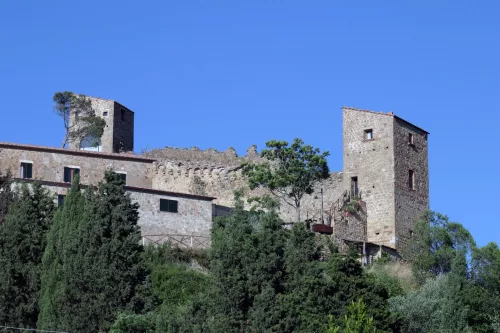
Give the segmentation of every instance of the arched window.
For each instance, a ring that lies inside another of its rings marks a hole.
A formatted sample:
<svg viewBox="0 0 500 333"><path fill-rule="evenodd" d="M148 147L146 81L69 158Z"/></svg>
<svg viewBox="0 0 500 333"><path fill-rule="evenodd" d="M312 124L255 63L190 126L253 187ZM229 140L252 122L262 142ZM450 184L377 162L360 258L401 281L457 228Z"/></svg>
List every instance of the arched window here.
<svg viewBox="0 0 500 333"><path fill-rule="evenodd" d="M102 146L101 139L96 137L92 135L87 135L81 140L80 145L80 150L91 151L95 151L99 152L102 150Z"/></svg>

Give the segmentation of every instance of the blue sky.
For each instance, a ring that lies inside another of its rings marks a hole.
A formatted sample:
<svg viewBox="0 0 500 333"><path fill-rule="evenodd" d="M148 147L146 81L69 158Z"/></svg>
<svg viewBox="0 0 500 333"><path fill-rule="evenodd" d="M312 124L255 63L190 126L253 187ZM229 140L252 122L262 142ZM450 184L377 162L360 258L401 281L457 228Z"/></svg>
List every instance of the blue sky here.
<svg viewBox="0 0 500 333"><path fill-rule="evenodd" d="M231 145L242 155L252 143L262 148L267 140L302 138L308 143L330 152L330 169L342 170L341 106L345 105L379 111L390 111L430 132L430 183L431 207L466 225L481 246L490 241L500 242L500 114L498 106L500 69L500 4L495 1L200 1L51 1L23 1L5 0L0 2L0 53L1 141L59 146L63 136L62 122L52 111L53 92L66 90L117 100L136 112L136 149L170 146L226 149Z"/></svg>

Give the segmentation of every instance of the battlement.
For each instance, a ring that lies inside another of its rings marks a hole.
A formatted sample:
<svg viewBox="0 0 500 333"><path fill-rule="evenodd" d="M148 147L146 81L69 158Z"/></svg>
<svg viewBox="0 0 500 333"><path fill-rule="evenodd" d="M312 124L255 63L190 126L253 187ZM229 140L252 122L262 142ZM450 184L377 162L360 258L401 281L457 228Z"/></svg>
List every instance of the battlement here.
<svg viewBox="0 0 500 333"><path fill-rule="evenodd" d="M169 165L179 167L183 167L187 169L216 169L235 170L240 168L242 163L246 161L255 163L261 160L257 150L257 146L253 145L248 148L245 156L239 157L234 148L231 147L224 151L219 151L215 149L211 148L205 150L201 150L197 147L185 148L166 147L162 149L154 149L143 154L144 157L157 160L158 164Z"/></svg>

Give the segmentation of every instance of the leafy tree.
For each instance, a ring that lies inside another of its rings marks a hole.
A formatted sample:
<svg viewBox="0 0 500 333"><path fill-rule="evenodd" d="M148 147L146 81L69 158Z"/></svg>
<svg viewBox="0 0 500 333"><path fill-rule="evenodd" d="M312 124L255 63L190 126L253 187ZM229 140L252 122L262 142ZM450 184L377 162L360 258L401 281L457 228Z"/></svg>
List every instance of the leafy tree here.
<svg viewBox="0 0 500 333"><path fill-rule="evenodd" d="M471 235L461 224L449 221L447 216L432 211L426 213L421 220L416 221L414 235L411 242L403 251L402 255L411 261L417 282L421 285L430 277L434 277L451 271L453 259L459 254L463 253L470 254L475 244Z"/></svg>
<svg viewBox="0 0 500 333"><path fill-rule="evenodd" d="M473 327L475 332L495 332L495 319L498 326L498 314L500 314L500 251L497 244L490 243L482 248L475 248L472 253L472 260L470 276L472 281L466 285L464 298L466 304L469 308L469 324Z"/></svg>
<svg viewBox="0 0 500 333"><path fill-rule="evenodd" d="M329 320L329 326L325 333L375 333L376 330L373 317L369 316L367 309L367 307L361 298L356 302L352 302L349 306L346 314L341 320L339 325L336 324L334 317L330 315Z"/></svg>
<svg viewBox="0 0 500 333"><path fill-rule="evenodd" d="M125 192L123 183L114 172L106 172L104 182L100 183L97 191L87 190L85 196L81 193L78 181L75 181L65 201L64 207L56 216L49 238L49 245L44 256L44 276L42 292L42 310L39 326L44 329L70 330L74 332L87 332L108 331L118 312L141 313L149 304L149 299L146 291L147 273L143 257L143 247L139 245L140 231L137 224L138 216L138 205L132 202Z"/></svg>
<svg viewBox="0 0 500 333"><path fill-rule="evenodd" d="M97 116L89 98L82 94L77 94L67 91L55 93L53 97L55 103L54 112L63 119L65 134L62 145L63 149L70 142L83 139L85 137L95 140L94 144L97 146L100 139L102 137L105 125L105 120Z"/></svg>
<svg viewBox="0 0 500 333"><path fill-rule="evenodd" d="M389 311L388 301L388 291L384 285L380 284L372 274L367 274L363 269L358 259L358 254L355 248L350 248L346 257L338 253L334 253L330 256L327 270L327 274L331 287L331 296L336 305L329 313L337 317L345 315L346 311L351 303L360 299L368 306L368 313L375 319L375 325L379 330L388 331L395 327L396 321Z"/></svg>
<svg viewBox="0 0 500 333"><path fill-rule="evenodd" d="M15 326L32 327L36 325L39 311L38 296L40 289L40 274L42 258L46 243L46 234L50 227L54 209L53 196L36 181L30 188L26 185L22 186L18 201L10 207L9 212L5 218L5 222L0 227L0 282L0 322Z"/></svg>
<svg viewBox="0 0 500 333"><path fill-rule="evenodd" d="M322 179L327 178L329 174L329 170L326 159L329 154L328 152L320 153L320 150L309 145L305 145L301 139L295 139L293 143L289 146L288 142L284 141L277 141L273 140L266 143L267 149L262 150L261 155L265 162L257 164L245 164L244 171L248 178L250 188L263 187L268 188L271 193L281 199L296 210L296 215L297 221L300 221L300 213L301 201L304 195L313 193L313 186Z"/></svg>

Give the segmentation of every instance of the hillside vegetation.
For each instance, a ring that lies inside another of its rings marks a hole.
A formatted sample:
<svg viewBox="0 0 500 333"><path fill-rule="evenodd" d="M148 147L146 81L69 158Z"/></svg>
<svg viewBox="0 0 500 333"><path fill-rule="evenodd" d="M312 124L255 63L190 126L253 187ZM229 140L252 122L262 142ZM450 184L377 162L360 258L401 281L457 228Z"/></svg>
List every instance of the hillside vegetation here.
<svg viewBox="0 0 500 333"><path fill-rule="evenodd" d="M78 333L104 332L123 333L210 332L238 333L249 332L330 332L342 333L375 332L491 332L500 333L500 250L495 242L478 248L468 231L441 214L430 212L417 221L412 241L402 253L402 261L383 256L371 267L362 268L356 250L342 255L332 246L328 247L329 257L324 259L325 241L298 222L291 230L284 229L272 200L260 200L260 206L250 212L244 210L241 195L236 197L237 204L232 215L213 221L211 248L206 250L181 250L168 245L144 248L140 243L137 205L131 202L116 174L108 172L99 187L82 191L76 180L61 208L54 207L53 196L39 184L18 187L16 191L0 191L0 201L5 203L6 213L0 226L0 325ZM9 182L8 177L1 177L0 182Z"/></svg>

